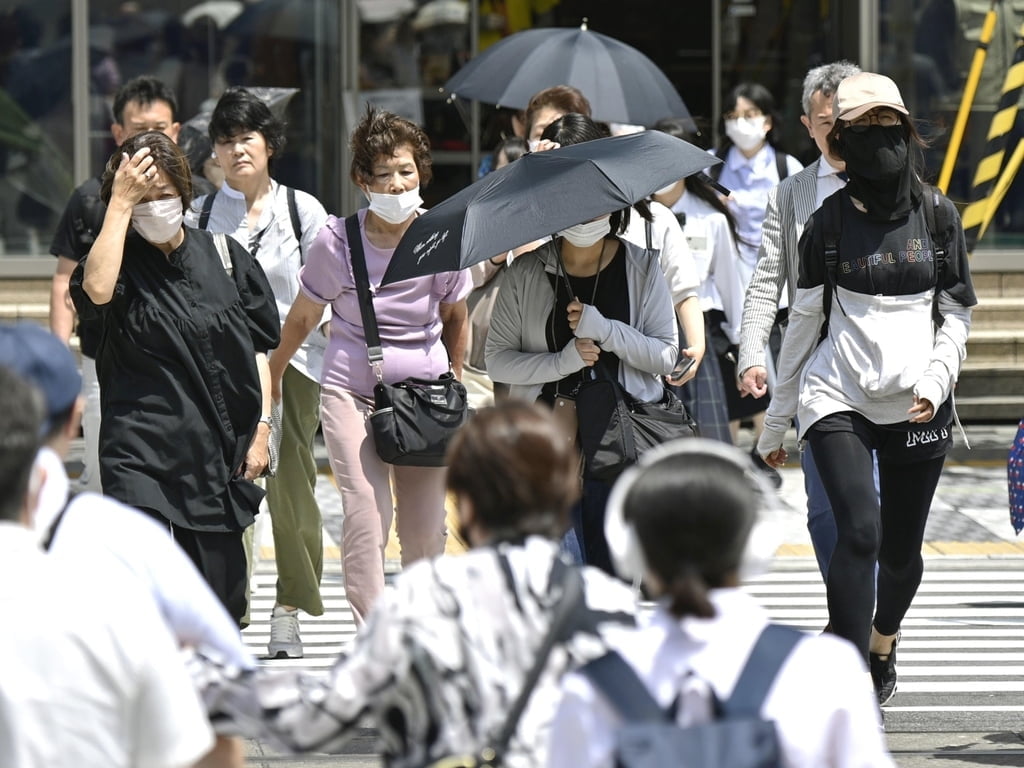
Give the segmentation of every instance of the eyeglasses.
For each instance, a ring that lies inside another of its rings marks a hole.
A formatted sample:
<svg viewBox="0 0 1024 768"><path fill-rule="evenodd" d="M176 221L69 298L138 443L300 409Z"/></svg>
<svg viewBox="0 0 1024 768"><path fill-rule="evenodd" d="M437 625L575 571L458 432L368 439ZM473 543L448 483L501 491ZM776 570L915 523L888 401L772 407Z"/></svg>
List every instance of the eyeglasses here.
<svg viewBox="0 0 1024 768"><path fill-rule="evenodd" d="M872 110L850 121L846 121L848 126L855 131L867 129L870 125L878 125L884 127L892 127L900 124L900 115L894 110L886 108Z"/></svg>
<svg viewBox="0 0 1024 768"><path fill-rule="evenodd" d="M748 119L764 116L764 112L759 109L754 108L741 112L731 111L724 114L724 120Z"/></svg>

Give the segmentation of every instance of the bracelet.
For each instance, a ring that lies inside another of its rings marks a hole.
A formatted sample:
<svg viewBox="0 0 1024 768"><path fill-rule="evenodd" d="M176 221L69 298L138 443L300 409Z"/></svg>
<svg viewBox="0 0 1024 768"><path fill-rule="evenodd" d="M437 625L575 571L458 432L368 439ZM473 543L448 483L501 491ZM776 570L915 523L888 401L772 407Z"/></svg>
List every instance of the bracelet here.
<svg viewBox="0 0 1024 768"><path fill-rule="evenodd" d="M268 428L272 426L272 419L270 415L260 417L258 424L259 423L267 424Z"/></svg>

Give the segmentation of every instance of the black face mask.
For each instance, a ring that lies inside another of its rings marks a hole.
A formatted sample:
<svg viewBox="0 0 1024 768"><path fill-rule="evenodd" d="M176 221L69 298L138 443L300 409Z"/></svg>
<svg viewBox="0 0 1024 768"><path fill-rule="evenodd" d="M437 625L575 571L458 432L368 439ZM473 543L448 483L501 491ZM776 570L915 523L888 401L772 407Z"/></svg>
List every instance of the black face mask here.
<svg viewBox="0 0 1024 768"><path fill-rule="evenodd" d="M906 128L902 125L890 126L870 125L865 127L845 127L840 135L840 149L849 171L854 171L863 178L874 181L883 181L897 178L908 164L908 145Z"/></svg>
<svg viewBox="0 0 1024 768"><path fill-rule="evenodd" d="M902 125L888 127L872 125L862 128L844 127L838 138L839 150L845 162L849 181L847 188L849 195L862 203L869 217L880 220L895 220L906 216L920 199L922 186L909 157L908 130Z"/></svg>

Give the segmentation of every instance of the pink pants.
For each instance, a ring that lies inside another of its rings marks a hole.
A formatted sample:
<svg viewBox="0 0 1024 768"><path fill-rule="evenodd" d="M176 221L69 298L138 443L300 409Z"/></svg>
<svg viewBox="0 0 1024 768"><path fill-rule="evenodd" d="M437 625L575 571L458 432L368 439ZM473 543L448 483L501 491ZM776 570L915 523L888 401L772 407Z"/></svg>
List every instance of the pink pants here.
<svg viewBox="0 0 1024 768"><path fill-rule="evenodd" d="M375 600L384 591L384 552L393 517L397 513L396 529L400 544L403 567L421 558L437 556L443 552L445 543L445 468L394 466L385 463L377 456L368 420L373 404L353 393L323 387L321 397L323 434L333 473L341 494L344 514L342 535L343 567L346 594L358 627L363 624Z"/></svg>

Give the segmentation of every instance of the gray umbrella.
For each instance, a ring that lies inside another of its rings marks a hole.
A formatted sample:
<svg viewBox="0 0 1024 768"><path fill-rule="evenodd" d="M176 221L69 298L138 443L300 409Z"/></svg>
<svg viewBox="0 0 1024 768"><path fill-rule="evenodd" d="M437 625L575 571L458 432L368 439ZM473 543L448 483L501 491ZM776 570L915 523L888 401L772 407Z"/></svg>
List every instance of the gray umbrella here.
<svg viewBox="0 0 1024 768"><path fill-rule="evenodd" d="M598 139L544 152L531 153L488 175L415 219L397 246L382 282L388 283L439 272L462 269L565 228L629 206L648 197L653 191L721 162L700 148L662 132L648 131L631 135Z"/></svg>
<svg viewBox="0 0 1024 768"><path fill-rule="evenodd" d="M617 40L588 30L585 24L579 28L537 28L516 33L491 46L466 64L443 87L453 95L518 109L525 108L533 94L547 87L563 84L577 87L590 102L594 119L652 127L661 118L675 117L690 120L690 113L670 81L650 59L638 50Z"/></svg>

